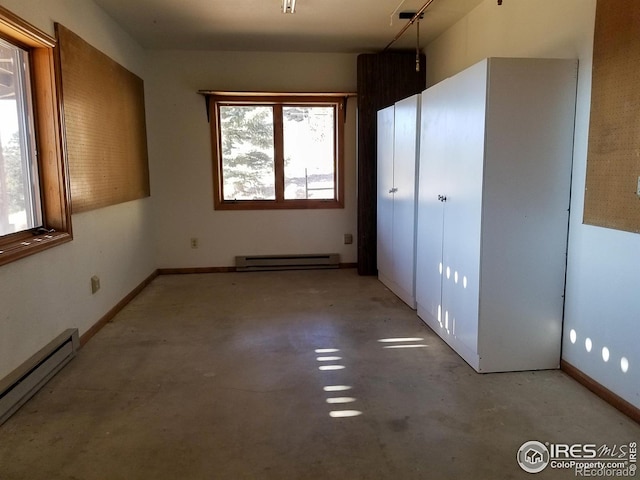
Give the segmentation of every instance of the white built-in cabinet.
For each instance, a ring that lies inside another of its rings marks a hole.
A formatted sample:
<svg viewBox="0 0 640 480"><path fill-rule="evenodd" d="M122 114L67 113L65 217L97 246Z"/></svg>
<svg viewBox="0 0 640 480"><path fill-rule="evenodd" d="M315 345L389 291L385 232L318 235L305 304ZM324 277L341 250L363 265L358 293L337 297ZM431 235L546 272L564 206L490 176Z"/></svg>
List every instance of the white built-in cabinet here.
<svg viewBox="0 0 640 480"><path fill-rule="evenodd" d="M417 215L416 294L418 315L478 372L511 371L558 368L560 358L577 68L577 61L565 60L490 58L426 90L422 95L418 210Z"/></svg>
<svg viewBox="0 0 640 480"><path fill-rule="evenodd" d="M417 169L419 152L420 94L402 100L378 112L377 168L377 255L378 277L386 286L411 307L415 309L415 255L417 184Z"/></svg>

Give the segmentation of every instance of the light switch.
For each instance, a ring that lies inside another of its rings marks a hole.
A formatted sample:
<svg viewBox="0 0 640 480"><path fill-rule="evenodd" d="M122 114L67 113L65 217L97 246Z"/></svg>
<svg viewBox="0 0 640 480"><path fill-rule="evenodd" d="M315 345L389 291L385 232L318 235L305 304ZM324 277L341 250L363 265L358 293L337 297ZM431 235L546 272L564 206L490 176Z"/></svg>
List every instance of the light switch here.
<svg viewBox="0 0 640 480"><path fill-rule="evenodd" d="M95 275L91 277L91 288L92 294L95 294L100 288L100 278L96 275Z"/></svg>

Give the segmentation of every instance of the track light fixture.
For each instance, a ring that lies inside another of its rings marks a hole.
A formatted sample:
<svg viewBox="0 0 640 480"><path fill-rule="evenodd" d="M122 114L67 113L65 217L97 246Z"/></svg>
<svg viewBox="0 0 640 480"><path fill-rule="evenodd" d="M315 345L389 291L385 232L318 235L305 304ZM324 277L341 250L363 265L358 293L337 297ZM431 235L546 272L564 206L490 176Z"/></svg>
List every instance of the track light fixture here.
<svg viewBox="0 0 640 480"><path fill-rule="evenodd" d="M295 13L295 10L296 0L283 0L282 9L282 13L291 13L291 14Z"/></svg>

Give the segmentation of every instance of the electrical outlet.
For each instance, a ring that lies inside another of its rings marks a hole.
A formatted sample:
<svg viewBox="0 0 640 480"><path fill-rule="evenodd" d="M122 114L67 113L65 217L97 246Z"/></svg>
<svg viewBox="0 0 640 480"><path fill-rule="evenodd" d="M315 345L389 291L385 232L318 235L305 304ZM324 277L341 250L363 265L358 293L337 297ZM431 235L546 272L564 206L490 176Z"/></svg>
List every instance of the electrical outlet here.
<svg viewBox="0 0 640 480"><path fill-rule="evenodd" d="M344 234L344 244L352 244L353 242L353 235L351 234Z"/></svg>
<svg viewBox="0 0 640 480"><path fill-rule="evenodd" d="M197 249L199 246L199 242L198 238L194 237L192 237L190 241L191 248L193 249Z"/></svg>
<svg viewBox="0 0 640 480"><path fill-rule="evenodd" d="M91 277L91 288L92 294L95 294L100 288L100 278L96 275L95 275Z"/></svg>

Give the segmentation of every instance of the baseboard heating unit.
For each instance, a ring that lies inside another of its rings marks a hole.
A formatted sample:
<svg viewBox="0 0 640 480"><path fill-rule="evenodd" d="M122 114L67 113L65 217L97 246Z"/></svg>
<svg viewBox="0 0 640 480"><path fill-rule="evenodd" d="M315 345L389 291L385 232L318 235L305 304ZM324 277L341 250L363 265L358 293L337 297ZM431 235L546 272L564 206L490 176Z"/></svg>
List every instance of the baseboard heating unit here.
<svg viewBox="0 0 640 480"><path fill-rule="evenodd" d="M78 329L68 329L53 340L5 378L0 381L0 426L23 405L74 357L79 347Z"/></svg>
<svg viewBox="0 0 640 480"><path fill-rule="evenodd" d="M236 256L236 271L242 271L284 270L307 269L320 269L339 268L339 254L335 253L333 254L314 254L292 255L276 255L254 256Z"/></svg>

